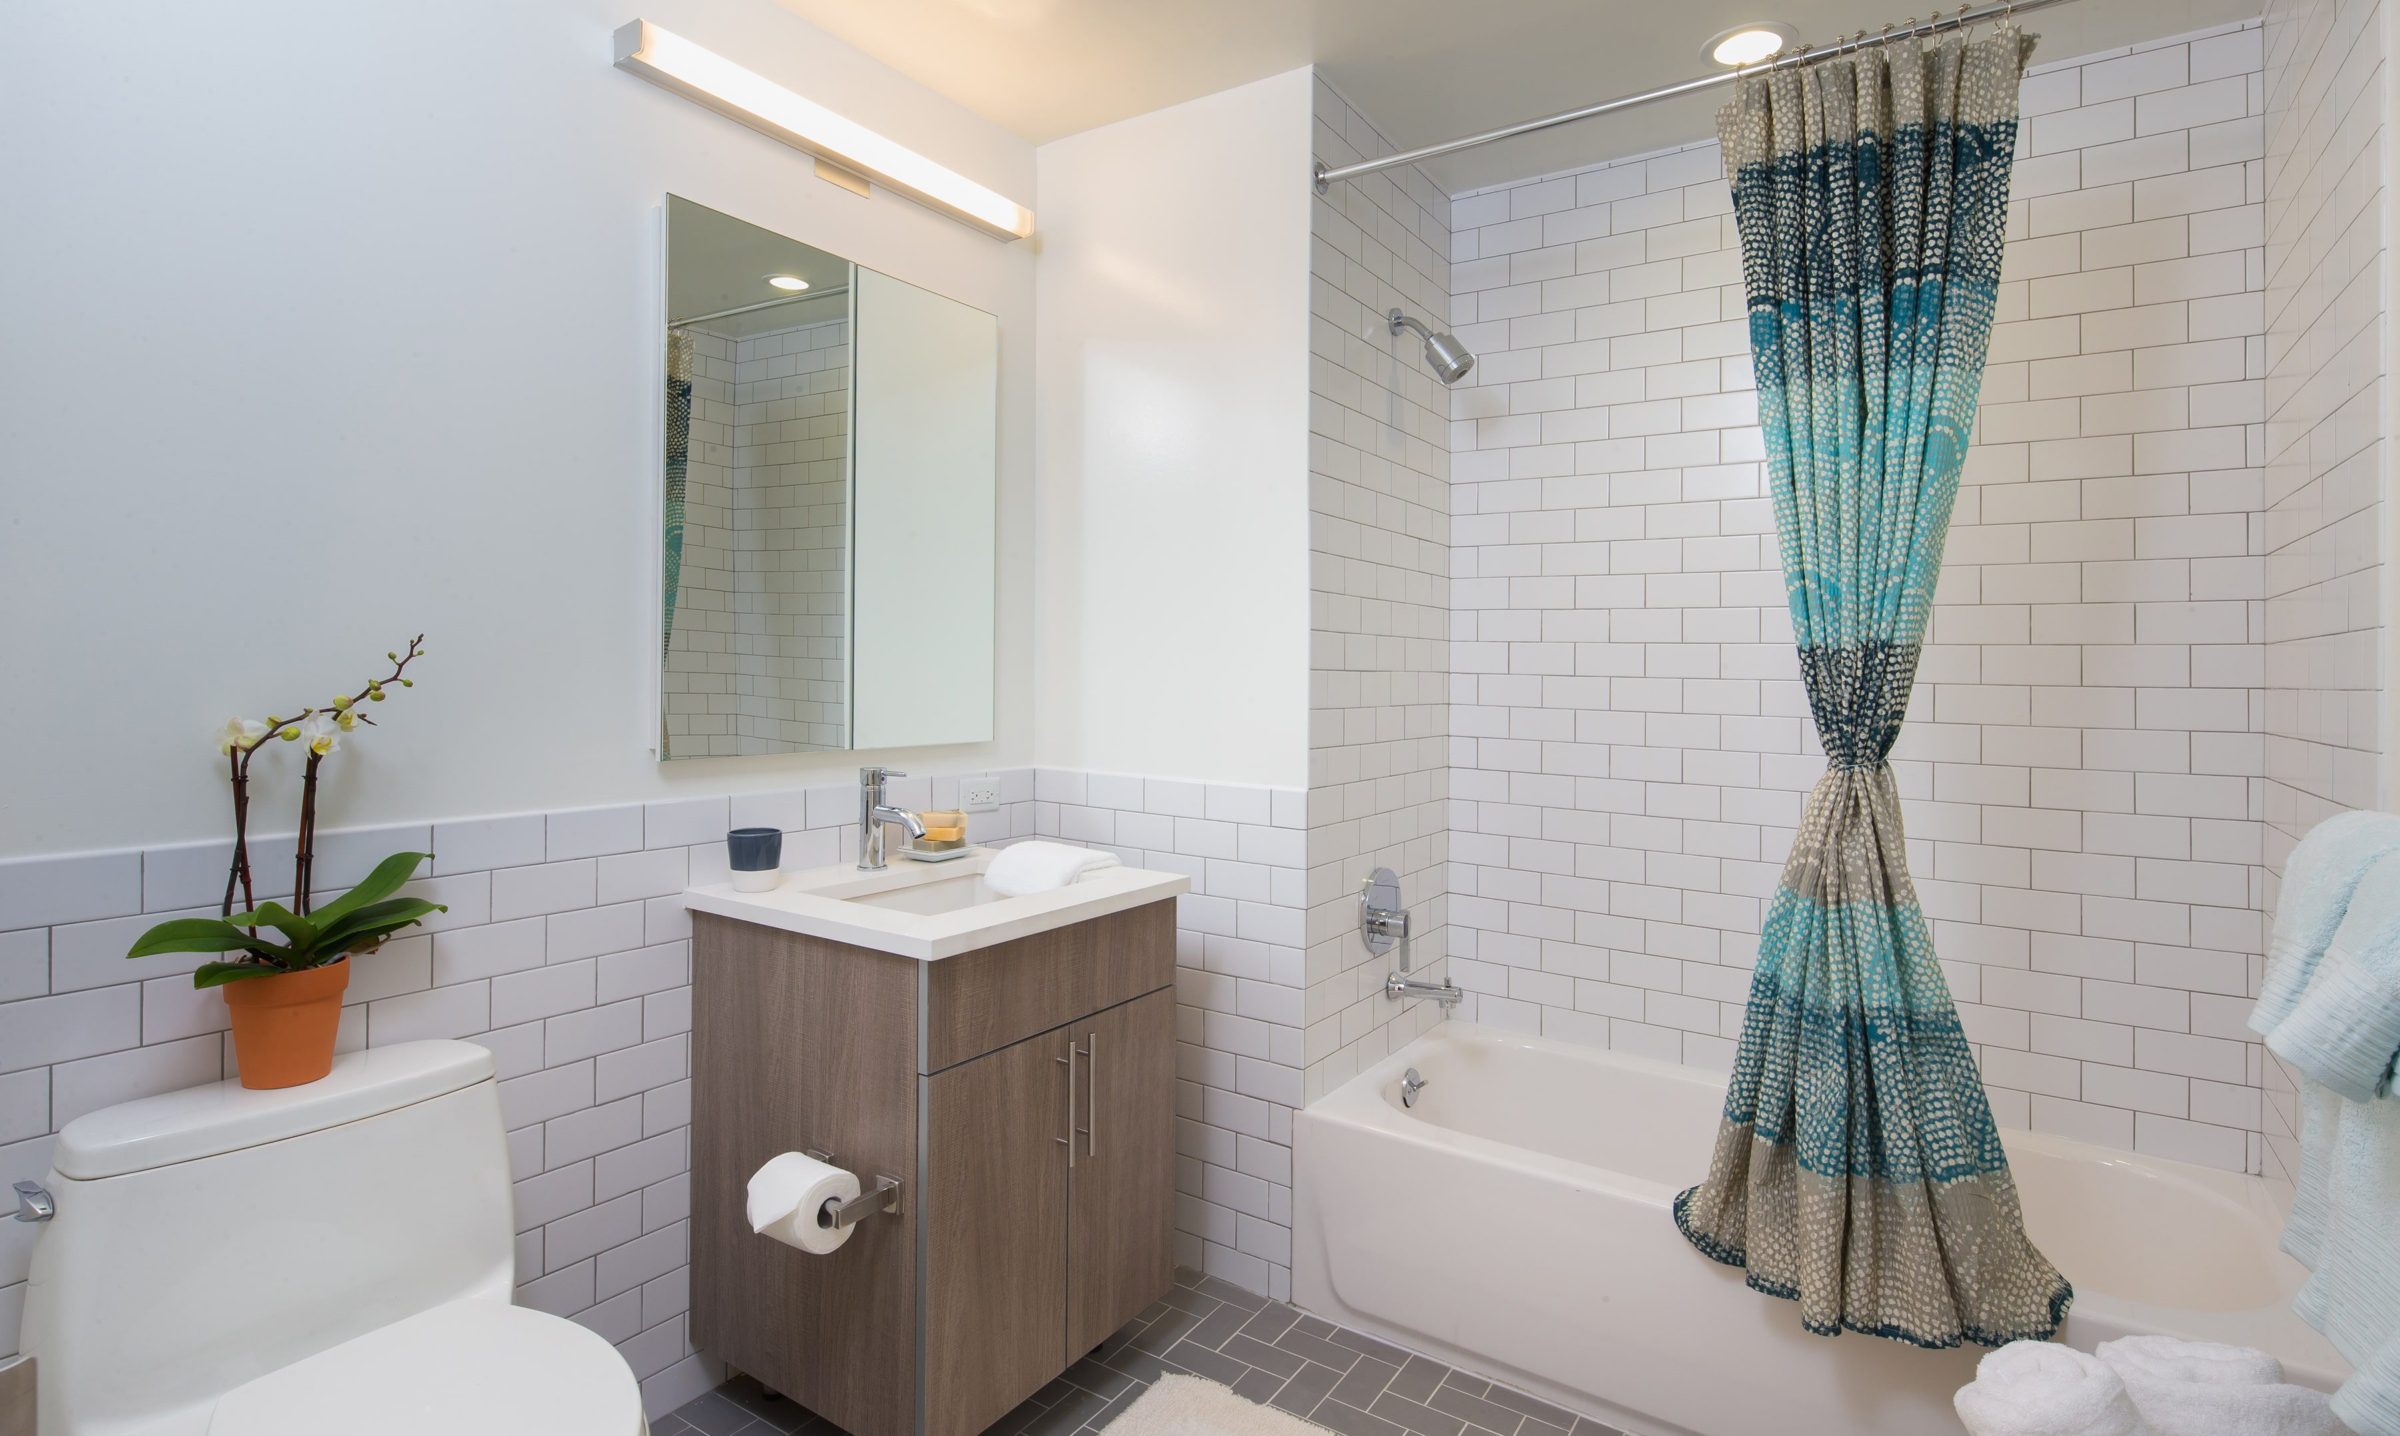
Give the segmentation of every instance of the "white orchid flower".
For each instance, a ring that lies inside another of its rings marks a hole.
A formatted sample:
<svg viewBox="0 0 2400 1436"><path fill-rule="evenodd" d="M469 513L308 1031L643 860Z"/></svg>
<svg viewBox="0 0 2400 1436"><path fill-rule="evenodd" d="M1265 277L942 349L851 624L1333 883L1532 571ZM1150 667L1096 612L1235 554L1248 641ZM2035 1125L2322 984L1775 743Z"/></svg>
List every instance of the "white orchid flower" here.
<svg viewBox="0 0 2400 1436"><path fill-rule="evenodd" d="M228 720L220 734L220 754L229 753L238 747L248 747L266 736L269 731L266 724L258 721L236 717Z"/></svg>
<svg viewBox="0 0 2400 1436"><path fill-rule="evenodd" d="M335 751L339 744L340 730L331 714L318 713L304 720L300 726L302 737L313 755L323 756Z"/></svg>

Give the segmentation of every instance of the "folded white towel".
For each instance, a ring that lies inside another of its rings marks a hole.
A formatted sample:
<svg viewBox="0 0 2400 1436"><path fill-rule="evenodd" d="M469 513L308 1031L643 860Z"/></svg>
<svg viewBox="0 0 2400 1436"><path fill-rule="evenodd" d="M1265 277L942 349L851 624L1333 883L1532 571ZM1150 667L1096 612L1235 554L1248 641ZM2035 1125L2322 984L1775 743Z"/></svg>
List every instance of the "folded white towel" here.
<svg viewBox="0 0 2400 1436"><path fill-rule="evenodd" d="M2026 1340L2010 1343L1982 1357L1975 1380L1955 1393L1954 1407L1971 1436L2153 1436L2116 1372L2090 1355L2056 1343Z"/></svg>
<svg viewBox="0 0 2400 1436"><path fill-rule="evenodd" d="M1114 853L1069 845L1043 842L1025 842L1001 850L983 876L988 887L1010 898L1052 891L1076 881L1091 872L1119 865Z"/></svg>
<svg viewBox="0 0 2400 1436"><path fill-rule="evenodd" d="M2097 1357L2118 1375L2154 1436L2335 1436L2339 1429L2326 1394L2282 1381L2282 1365L2270 1355L2249 1349L2156 1336L2135 1336L2100 1344Z"/></svg>
<svg viewBox="0 0 2400 1436"><path fill-rule="evenodd" d="M2276 1357L2255 1349L2155 1335L2134 1335L2101 1343L2093 1354L2119 1374L2132 1390L2137 1382L2160 1381L2202 1383L2271 1384L2283 1382L2284 1371Z"/></svg>

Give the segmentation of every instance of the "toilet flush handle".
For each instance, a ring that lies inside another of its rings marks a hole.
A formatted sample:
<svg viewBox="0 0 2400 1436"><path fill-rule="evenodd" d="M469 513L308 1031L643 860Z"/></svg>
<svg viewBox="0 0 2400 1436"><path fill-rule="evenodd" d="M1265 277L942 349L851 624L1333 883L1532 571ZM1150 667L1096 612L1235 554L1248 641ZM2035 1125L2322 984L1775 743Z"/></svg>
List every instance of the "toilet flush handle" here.
<svg viewBox="0 0 2400 1436"><path fill-rule="evenodd" d="M19 1180L12 1185L18 1201L14 1220L25 1222L41 1222L51 1220L55 1215L55 1202L51 1195L37 1182Z"/></svg>

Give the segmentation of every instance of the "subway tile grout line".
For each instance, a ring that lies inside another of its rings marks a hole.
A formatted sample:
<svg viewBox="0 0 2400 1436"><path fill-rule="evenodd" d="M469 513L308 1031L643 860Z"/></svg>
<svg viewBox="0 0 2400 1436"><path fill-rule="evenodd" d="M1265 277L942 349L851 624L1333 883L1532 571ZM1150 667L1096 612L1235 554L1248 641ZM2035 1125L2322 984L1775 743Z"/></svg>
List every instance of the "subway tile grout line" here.
<svg viewBox="0 0 2400 1436"><path fill-rule="evenodd" d="M1250 1401L1352 1436L1626 1436L1618 1429L1316 1317L1190 1268L1178 1268L1175 1285L1160 1301L986 1430L983 1436L1095 1436L1121 1415L1163 1374L1189 1374L1218 1383ZM653 1425L653 1436L838 1436L837 1429L788 1400L767 1396L755 1381L742 1377L696 1399Z"/></svg>
<svg viewBox="0 0 2400 1436"><path fill-rule="evenodd" d="M822 783L791 789L341 829L324 834L325 898L394 847L434 851L433 871L412 888L451 907L360 966L344 1005L341 1051L424 1037L469 1039L493 1051L512 1167L518 1302L583 1324L617 1345L656 1410L670 1409L718 1384L719 1372L688 1343L689 921L679 897L687 883L721 880L726 827L766 823L784 830L787 867L843 861L855 822L855 786ZM1305 790L995 765L903 780L893 794L906 807L955 806L963 777L993 778L1000 806L969 818L979 844L1030 838L1063 813L1109 825L1106 837L1145 845L1129 859L1190 874L1194 893L1178 901L1178 1260L1271 1294L1289 1292L1290 1118L1301 1094L1301 928L1309 799ZM196 956L125 961L131 936L160 918L214 902L229 845L203 841L0 863L0 1168L38 1177L60 1126L94 1107L222 1078L232 1070L221 1000L188 984ZM0 1253L0 1360L15 1353L27 1284L24 1249Z"/></svg>

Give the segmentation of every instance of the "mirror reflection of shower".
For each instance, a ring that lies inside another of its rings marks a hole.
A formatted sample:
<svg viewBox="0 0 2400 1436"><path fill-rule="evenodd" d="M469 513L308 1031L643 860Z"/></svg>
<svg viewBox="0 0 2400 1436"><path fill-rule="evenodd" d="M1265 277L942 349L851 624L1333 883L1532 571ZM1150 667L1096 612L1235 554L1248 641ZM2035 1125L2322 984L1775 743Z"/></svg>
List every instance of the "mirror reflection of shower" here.
<svg viewBox="0 0 2400 1436"><path fill-rule="evenodd" d="M1435 331L1396 308L1388 313L1391 334L1398 335L1405 329L1414 331L1422 338L1425 363L1445 386L1454 385L1472 370L1476 358L1452 333Z"/></svg>

